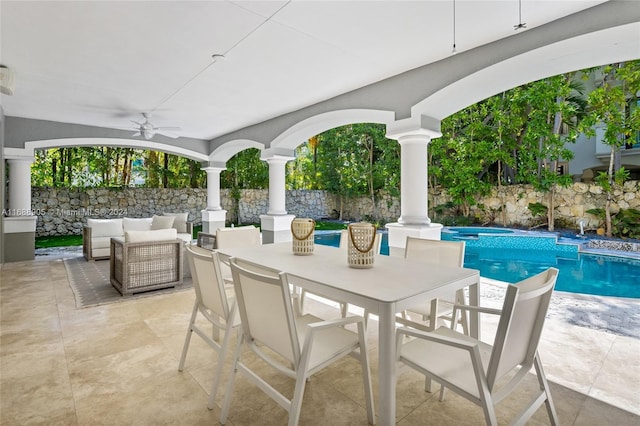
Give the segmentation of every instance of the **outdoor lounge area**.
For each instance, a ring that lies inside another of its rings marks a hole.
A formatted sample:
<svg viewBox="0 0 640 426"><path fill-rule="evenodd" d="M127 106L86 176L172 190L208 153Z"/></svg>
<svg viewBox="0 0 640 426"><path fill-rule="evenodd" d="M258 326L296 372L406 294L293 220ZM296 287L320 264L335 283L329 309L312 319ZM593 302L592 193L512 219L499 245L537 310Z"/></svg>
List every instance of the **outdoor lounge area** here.
<svg viewBox="0 0 640 426"><path fill-rule="evenodd" d="M212 381L216 355L201 339L193 338L184 371L178 373L178 363L195 296L193 290L126 300L121 302L77 310L62 260L45 257L34 261L3 264L0 278L2 343L1 402L2 424L179 424L184 425L217 424L224 392L221 386L213 411L207 410L207 400ZM546 322L540 346L540 352L561 424L588 425L634 425L640 422L639 367L636 354L640 352L640 340L569 324L557 311ZM367 425L359 362L346 357L339 364L324 370L307 383L300 418L300 425ZM482 409L450 392L444 402L438 402L439 392L424 393L424 376L406 368L400 370L397 388L397 423L401 425L436 424L444 425L484 424ZM277 425L286 423L287 412L245 379L238 377L235 390L243 396L233 401L227 425ZM497 406L498 424L506 424L515 414L528 391L535 389L535 379L532 374L523 390ZM307 297L304 309L322 317L339 317L339 306ZM377 398L377 336L374 318L367 334L375 394ZM482 285L481 302L491 306L500 300L491 294L499 291L493 285ZM556 293L551 301L557 308L579 302ZM279 378L276 383L287 396L293 393L293 380ZM550 424L545 411L541 407L529 424ZM484 336L496 324L482 323ZM268 377L282 377L266 369Z"/></svg>

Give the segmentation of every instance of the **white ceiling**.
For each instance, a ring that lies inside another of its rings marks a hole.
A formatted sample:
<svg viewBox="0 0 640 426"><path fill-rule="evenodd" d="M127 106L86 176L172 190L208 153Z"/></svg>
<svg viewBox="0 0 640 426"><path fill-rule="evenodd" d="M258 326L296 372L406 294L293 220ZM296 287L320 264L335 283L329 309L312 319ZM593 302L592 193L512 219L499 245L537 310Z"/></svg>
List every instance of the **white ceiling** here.
<svg viewBox="0 0 640 426"><path fill-rule="evenodd" d="M441 1L168 1L10 1L0 0L0 63L15 71L15 92L13 96L0 95L4 115L115 128L126 128L144 112L153 112L152 122L158 126L179 126L181 136L208 140L230 132L309 105L451 55L453 39L453 0ZM514 27L519 21L517 0L456 0L456 43L459 52L515 34ZM576 0L522 0L522 19L529 29L604 2ZM214 53L225 54L226 60L213 61Z"/></svg>

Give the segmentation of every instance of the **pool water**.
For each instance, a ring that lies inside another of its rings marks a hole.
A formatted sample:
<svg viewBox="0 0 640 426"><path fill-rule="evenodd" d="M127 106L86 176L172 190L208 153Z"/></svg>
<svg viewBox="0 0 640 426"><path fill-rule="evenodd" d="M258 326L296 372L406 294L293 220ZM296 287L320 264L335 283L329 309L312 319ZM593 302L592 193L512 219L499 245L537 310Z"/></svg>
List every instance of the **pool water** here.
<svg viewBox="0 0 640 426"><path fill-rule="evenodd" d="M464 266L479 270L482 277L513 283L534 275L550 267L555 267L560 270L555 289L559 291L596 295L632 298L640 298L640 259L580 253L576 244L557 244L554 238L544 237L540 238L518 235L511 235L509 230L499 230L507 232L491 232L478 238L478 233L463 232L454 238L444 232L441 239L461 239L466 242ZM339 233L315 233L315 243L338 247L340 237ZM381 254L389 255L387 234L383 233ZM483 230L482 234L487 233L485 228L475 228Z"/></svg>

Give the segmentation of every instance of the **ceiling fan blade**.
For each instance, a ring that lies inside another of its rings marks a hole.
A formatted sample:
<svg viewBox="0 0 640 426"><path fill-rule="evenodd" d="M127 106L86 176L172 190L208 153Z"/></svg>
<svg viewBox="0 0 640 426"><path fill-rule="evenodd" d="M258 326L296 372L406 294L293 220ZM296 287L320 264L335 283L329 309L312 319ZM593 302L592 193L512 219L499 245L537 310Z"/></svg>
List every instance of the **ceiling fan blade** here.
<svg viewBox="0 0 640 426"><path fill-rule="evenodd" d="M135 133L131 136L133 137L137 137L142 136L141 131L140 133L139 131Z"/></svg>
<svg viewBox="0 0 640 426"><path fill-rule="evenodd" d="M130 121L140 127L140 126L144 125L143 124L133 120L130 120Z"/></svg>
<svg viewBox="0 0 640 426"><path fill-rule="evenodd" d="M174 131L178 131L183 130L179 127L173 126L162 126L160 127L154 127L155 130L163 130Z"/></svg>
<svg viewBox="0 0 640 426"><path fill-rule="evenodd" d="M179 137L180 136L176 134L171 132L162 130L159 130L155 133L174 139Z"/></svg>

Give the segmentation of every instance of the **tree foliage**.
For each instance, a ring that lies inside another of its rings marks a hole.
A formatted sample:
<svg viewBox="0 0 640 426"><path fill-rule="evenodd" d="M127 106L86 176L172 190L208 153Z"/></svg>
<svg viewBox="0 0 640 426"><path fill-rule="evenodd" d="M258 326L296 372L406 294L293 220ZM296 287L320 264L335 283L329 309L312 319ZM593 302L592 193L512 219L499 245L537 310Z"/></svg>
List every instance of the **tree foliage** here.
<svg viewBox="0 0 640 426"><path fill-rule="evenodd" d="M613 228L611 207L614 185L622 183L628 176L628 172L620 166L618 160L621 147L640 130L640 109L636 107L631 110L630 105L637 105L640 88L640 61L633 61L629 62L610 65L604 68L604 77L601 85L588 95L588 113L582 123L582 130L589 135L594 135L596 126L604 124L604 134L602 140L610 149L608 169L606 173L600 173L596 180L602 187L607 195L605 207L605 231L607 236L612 236Z"/></svg>

